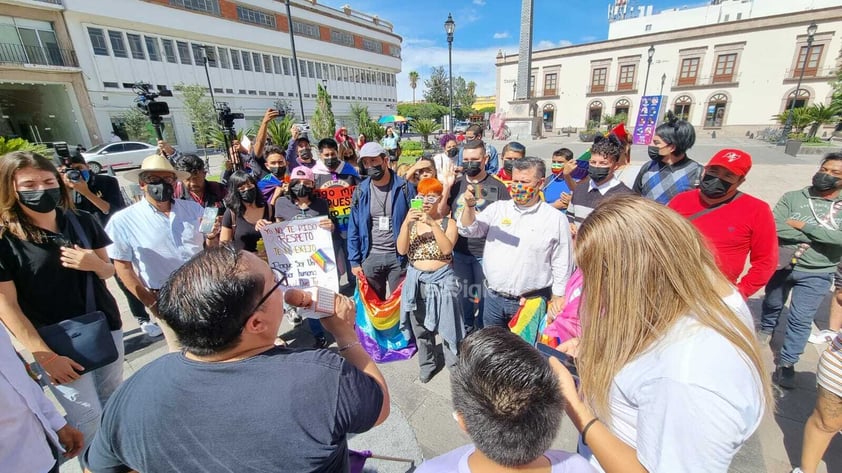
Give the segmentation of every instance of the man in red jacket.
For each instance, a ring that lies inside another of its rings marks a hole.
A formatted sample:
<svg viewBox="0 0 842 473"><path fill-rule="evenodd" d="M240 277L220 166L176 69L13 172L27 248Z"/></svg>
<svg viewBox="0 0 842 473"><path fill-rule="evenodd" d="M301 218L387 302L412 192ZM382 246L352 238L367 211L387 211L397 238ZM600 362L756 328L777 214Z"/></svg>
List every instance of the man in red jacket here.
<svg viewBox="0 0 842 473"><path fill-rule="evenodd" d="M768 204L754 197L738 191L752 165L751 156L746 152L735 149L723 149L716 153L705 167L699 188L678 194L669 202L668 206L691 221L706 239L720 269L729 280L735 284L744 298L748 298L767 283L775 271L778 261L778 248L775 221ZM747 257L750 257L750 266L746 274L741 278Z"/></svg>

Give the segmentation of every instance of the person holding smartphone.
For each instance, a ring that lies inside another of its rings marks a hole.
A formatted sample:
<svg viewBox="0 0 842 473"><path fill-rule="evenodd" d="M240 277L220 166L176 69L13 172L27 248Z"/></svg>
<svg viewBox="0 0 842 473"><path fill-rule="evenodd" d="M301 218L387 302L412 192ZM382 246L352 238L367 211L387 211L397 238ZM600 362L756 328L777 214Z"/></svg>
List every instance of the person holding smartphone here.
<svg viewBox="0 0 842 473"><path fill-rule="evenodd" d="M411 202L411 207L401 227L397 242L397 253L407 257L410 263L403 285L401 301L401 329L409 335L410 330L416 341L420 371L419 378L422 383L428 382L439 368L435 354L435 334L442 337L445 362L449 367L455 365L459 342L465 337L464 325L461 314L459 283L452 267L452 253L458 235L456 222L447 215L440 215L438 203L442 196L443 186L436 178L423 178L417 185L418 195Z"/></svg>

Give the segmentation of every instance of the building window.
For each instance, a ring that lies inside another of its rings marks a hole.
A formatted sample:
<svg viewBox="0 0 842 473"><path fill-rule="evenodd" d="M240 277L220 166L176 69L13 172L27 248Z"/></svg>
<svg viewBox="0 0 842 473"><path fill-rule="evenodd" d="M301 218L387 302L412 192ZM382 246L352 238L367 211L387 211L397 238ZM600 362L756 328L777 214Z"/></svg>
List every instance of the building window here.
<svg viewBox="0 0 842 473"><path fill-rule="evenodd" d="M219 59L220 67L226 69L230 68L228 49L219 47L217 56Z"/></svg>
<svg viewBox="0 0 842 473"><path fill-rule="evenodd" d="M321 63L315 63L315 76L313 76L317 79L322 79L322 72Z"/></svg>
<svg viewBox="0 0 842 473"><path fill-rule="evenodd" d="M274 29L276 28L276 22L274 14L270 14L248 8L238 5L236 8L238 17L241 21L267 27Z"/></svg>
<svg viewBox="0 0 842 473"><path fill-rule="evenodd" d="M636 65L632 64L629 64L620 66L618 85L618 90L632 90L634 86L635 71Z"/></svg>
<svg viewBox="0 0 842 473"><path fill-rule="evenodd" d="M176 43L179 57L182 64L186 64L188 65L192 64L190 53L190 49L187 42L177 41Z"/></svg>
<svg viewBox="0 0 842 473"><path fill-rule="evenodd" d="M730 18L730 14L726 14L724 17L724 22L728 22Z"/></svg>
<svg viewBox="0 0 842 473"><path fill-rule="evenodd" d="M796 64L796 67L793 71L792 78L799 78L803 67L804 69L804 77L815 77L817 74L823 50L823 45L814 45L809 47L809 52L808 50L808 46L803 46L799 49L799 53ZM805 59L807 62L804 68Z"/></svg>
<svg viewBox="0 0 842 473"><path fill-rule="evenodd" d="M557 96L557 73L549 73L544 75L544 96Z"/></svg>
<svg viewBox="0 0 842 473"><path fill-rule="evenodd" d="M218 65L218 61L215 47L211 46L202 45L200 46L204 53L205 58L206 56L208 66L216 68Z"/></svg>
<svg viewBox="0 0 842 473"><path fill-rule="evenodd" d="M208 61L208 65L211 66L211 62L213 62L212 67L216 67L216 61L212 59L212 55L207 55L203 45L191 43L193 53L194 61L197 66L203 66L205 56L207 56Z"/></svg>
<svg viewBox="0 0 842 473"><path fill-rule="evenodd" d="M674 109L674 113L677 118L681 120L689 121L690 117L690 112L692 103L692 98L687 95L682 95L675 100Z"/></svg>
<svg viewBox="0 0 842 473"><path fill-rule="evenodd" d="M293 30L296 35L300 35L318 39L319 37L320 39L319 28L315 25L298 21L293 21Z"/></svg>
<svg viewBox="0 0 842 473"><path fill-rule="evenodd" d="M338 78L336 75L336 66L335 66L331 64L329 67L329 74L328 78L331 80L338 80Z"/></svg>
<svg viewBox="0 0 842 473"><path fill-rule="evenodd" d="M606 84L607 76L607 68L596 68L592 70L591 93L604 92Z"/></svg>
<svg viewBox="0 0 842 473"><path fill-rule="evenodd" d="M298 72L301 77L308 77L307 72L306 61L299 59L298 64Z"/></svg>
<svg viewBox="0 0 842 473"><path fill-rule="evenodd" d="M600 100L596 100L589 103L588 118L588 128L597 129L601 124L603 104Z"/></svg>
<svg viewBox="0 0 842 473"><path fill-rule="evenodd" d="M172 40L166 39L162 39L163 51L167 61L171 63L177 63L175 52Z"/></svg>
<svg viewBox="0 0 842 473"><path fill-rule="evenodd" d="M113 88L117 89L119 88L119 84L116 82L104 82L103 84L105 88Z"/></svg>
<svg viewBox="0 0 842 473"><path fill-rule="evenodd" d="M789 110L793 105L794 100L794 108L800 108L805 107L808 105L810 98L810 92L803 88L798 91L798 95L796 99L796 90L790 93L787 99L785 110Z"/></svg>
<svg viewBox="0 0 842 473"><path fill-rule="evenodd" d="M652 30L652 24L649 24L645 25L645 31L648 32Z"/></svg>
<svg viewBox="0 0 842 473"><path fill-rule="evenodd" d="M742 18L742 13L737 13L736 18L736 20L741 20Z"/></svg>
<svg viewBox="0 0 842 473"><path fill-rule="evenodd" d="M145 36L144 38L146 46L148 56L151 61L161 61L159 46L157 38L153 37Z"/></svg>
<svg viewBox="0 0 842 473"><path fill-rule="evenodd" d="M709 101L706 115L705 126L708 127L720 127L723 125L728 99L724 94L715 94Z"/></svg>
<svg viewBox="0 0 842 473"><path fill-rule="evenodd" d="M678 82L678 86L689 85L695 85L697 80L700 63L700 58L695 57L693 58L686 58L682 59L680 72Z"/></svg>
<svg viewBox="0 0 842 473"><path fill-rule="evenodd" d="M382 42L366 38L363 38L362 45L364 50L378 53L382 53Z"/></svg>
<svg viewBox="0 0 842 473"><path fill-rule="evenodd" d="M274 68L274 73L277 74L282 74L281 62L281 58L277 56L272 56L272 61Z"/></svg>
<svg viewBox="0 0 842 473"><path fill-rule="evenodd" d="M614 116L622 115L629 116L629 112L631 107L631 102L627 99L620 99L615 103L614 110Z"/></svg>
<svg viewBox="0 0 842 473"><path fill-rule="evenodd" d="M249 52L245 51L241 51L243 70L247 71L251 71L252 70L251 63L251 56Z"/></svg>
<svg viewBox="0 0 842 473"><path fill-rule="evenodd" d="M220 15L219 3L218 0L169 0L170 5L196 11L212 14L218 16Z"/></svg>
<svg viewBox="0 0 842 473"><path fill-rule="evenodd" d="M232 68L235 70L241 70L240 55L240 54L239 50L232 49L230 50L231 56L231 60Z"/></svg>
<svg viewBox="0 0 842 473"><path fill-rule="evenodd" d="M331 42L341 45L350 47L354 47L354 42L353 35L349 32L338 30L331 30Z"/></svg>
<svg viewBox="0 0 842 473"><path fill-rule="evenodd" d="M307 64L308 77L313 78L317 77L315 75L314 64L312 61L308 61Z"/></svg>
<svg viewBox="0 0 842 473"><path fill-rule="evenodd" d="M282 61L283 73L285 75L292 75L291 73L291 69L290 60L288 57L282 57Z"/></svg>
<svg viewBox="0 0 842 473"><path fill-rule="evenodd" d="M115 57L127 58L128 56L123 38L122 32L114 31L108 31L108 33L111 45L112 51Z"/></svg>
<svg viewBox="0 0 842 473"><path fill-rule="evenodd" d="M254 66L254 71L257 72L262 72L261 61L261 55L257 53L252 53L252 57Z"/></svg>
<svg viewBox="0 0 842 473"><path fill-rule="evenodd" d="M715 83L728 83L733 82L733 79L737 57L737 53L731 53L727 54L720 54L717 58L713 81Z"/></svg>
<svg viewBox="0 0 842 473"><path fill-rule="evenodd" d="M390 45L390 55L394 57L399 58L401 57L401 50L400 46L392 45Z"/></svg>
<svg viewBox="0 0 842 473"><path fill-rule="evenodd" d="M529 82L528 95L530 98L535 96L535 76L531 74Z"/></svg>
<svg viewBox="0 0 842 473"><path fill-rule="evenodd" d="M89 35L92 45L94 54L99 55L108 56L108 52L107 45L105 39L103 30L98 28L90 28L89 26L88 31Z"/></svg>
<svg viewBox="0 0 842 473"><path fill-rule="evenodd" d="M272 61L270 56L265 54L261 57L263 57L264 72L268 73L272 73Z"/></svg>
<svg viewBox="0 0 842 473"><path fill-rule="evenodd" d="M140 35L135 34L127 33L127 38L129 47L133 58L142 60L146 59Z"/></svg>

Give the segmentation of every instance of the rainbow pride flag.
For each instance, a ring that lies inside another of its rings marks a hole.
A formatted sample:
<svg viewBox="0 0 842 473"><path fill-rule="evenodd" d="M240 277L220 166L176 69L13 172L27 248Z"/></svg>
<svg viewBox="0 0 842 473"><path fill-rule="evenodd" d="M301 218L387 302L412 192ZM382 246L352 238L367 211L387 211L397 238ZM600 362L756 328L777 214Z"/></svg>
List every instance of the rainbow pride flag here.
<svg viewBox="0 0 842 473"><path fill-rule="evenodd" d="M540 335L544 330L546 324L547 304L542 297L534 297L526 300L526 304L522 305L509 323L509 327L512 332L518 335L533 346L537 343Z"/></svg>
<svg viewBox="0 0 842 473"><path fill-rule="evenodd" d="M316 263L323 272L326 272L333 268L333 261L324 250L319 249L311 255L310 258L314 263Z"/></svg>
<svg viewBox="0 0 842 473"><path fill-rule="evenodd" d="M354 296L356 307L356 332L363 347L369 354L375 362L379 363L404 360L411 358L416 352L414 341L406 338L400 330L400 301L402 284L396 289L386 301L382 301L371 289L364 277L357 279L357 286Z"/></svg>

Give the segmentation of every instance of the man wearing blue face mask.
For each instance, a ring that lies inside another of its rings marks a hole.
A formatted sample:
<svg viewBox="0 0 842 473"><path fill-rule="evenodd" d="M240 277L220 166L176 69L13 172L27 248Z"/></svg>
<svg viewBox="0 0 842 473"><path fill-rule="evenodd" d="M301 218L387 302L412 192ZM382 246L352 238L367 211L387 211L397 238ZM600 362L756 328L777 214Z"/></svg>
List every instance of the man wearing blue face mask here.
<svg viewBox="0 0 842 473"><path fill-rule="evenodd" d="M96 216L104 227L112 214L126 206L123 199L117 178L105 175L97 175L91 172L87 164L82 156L76 155L64 160L63 165L60 169L64 182L72 191L74 203L77 209L83 210Z"/></svg>

